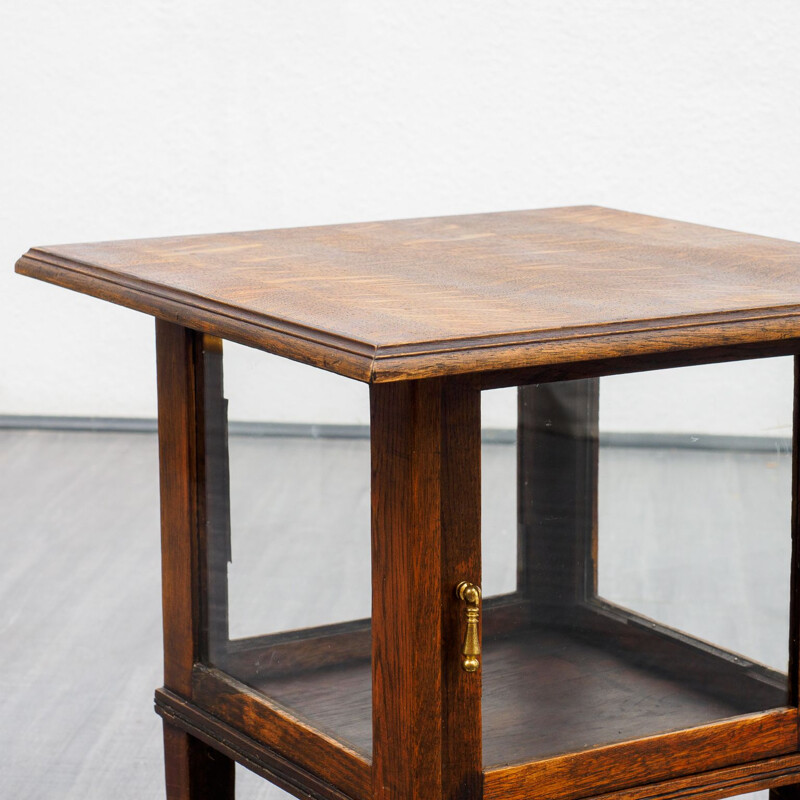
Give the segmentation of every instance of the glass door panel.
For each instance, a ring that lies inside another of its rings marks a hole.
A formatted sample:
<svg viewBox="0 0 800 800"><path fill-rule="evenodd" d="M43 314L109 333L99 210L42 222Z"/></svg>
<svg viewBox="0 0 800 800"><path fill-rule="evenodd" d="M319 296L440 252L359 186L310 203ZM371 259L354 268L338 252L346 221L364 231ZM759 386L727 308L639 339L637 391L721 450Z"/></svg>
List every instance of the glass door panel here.
<svg viewBox="0 0 800 800"><path fill-rule="evenodd" d="M314 727L367 754L371 751L371 689L370 454L368 389L361 384L226 343L226 390L221 385L221 357L209 372L219 385L207 387L206 425L210 435L206 463L209 487L206 525L209 584L208 663Z"/></svg>
<svg viewBox="0 0 800 800"><path fill-rule="evenodd" d="M516 486L518 581L512 611L485 605L482 655L484 760L486 766L524 762L621 743L787 706L790 578L792 360L778 358L523 387L519 389ZM510 503L505 487L495 495Z"/></svg>

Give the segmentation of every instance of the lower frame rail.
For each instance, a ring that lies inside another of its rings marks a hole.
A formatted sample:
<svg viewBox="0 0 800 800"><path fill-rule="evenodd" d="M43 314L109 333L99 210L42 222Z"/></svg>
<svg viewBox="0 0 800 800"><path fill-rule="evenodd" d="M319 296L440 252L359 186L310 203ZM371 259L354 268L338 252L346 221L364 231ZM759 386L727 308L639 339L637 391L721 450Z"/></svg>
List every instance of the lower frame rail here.
<svg viewBox="0 0 800 800"><path fill-rule="evenodd" d="M281 755L230 726L166 689L157 689L155 695L155 710L165 721L195 737L301 800L357 800L290 761Z"/></svg>

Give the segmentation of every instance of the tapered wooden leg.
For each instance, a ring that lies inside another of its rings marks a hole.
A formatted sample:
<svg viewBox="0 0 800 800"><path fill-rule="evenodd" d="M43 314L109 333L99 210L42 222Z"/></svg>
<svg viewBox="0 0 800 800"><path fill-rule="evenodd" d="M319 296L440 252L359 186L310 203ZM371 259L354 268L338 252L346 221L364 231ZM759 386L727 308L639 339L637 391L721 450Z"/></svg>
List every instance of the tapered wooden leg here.
<svg viewBox="0 0 800 800"><path fill-rule="evenodd" d="M530 599L534 616L543 621L554 621L569 614L571 609L596 593L597 484L598 442L598 378L519 387L518 408L518 584L521 592Z"/></svg>
<svg viewBox="0 0 800 800"><path fill-rule="evenodd" d="M461 644L465 630L464 605L455 595L460 580L480 584L480 406L478 390L439 380L378 384L371 388L372 419L373 583L373 797L377 800L479 800L482 796L481 723L481 673L462 670Z"/></svg>
<svg viewBox="0 0 800 800"><path fill-rule="evenodd" d="M213 370L217 364L213 342L205 342L202 334L158 320L156 328L158 390L162 549L162 595L164 642L164 687L191 700L193 665L205 655L209 615L202 589L207 569L205 540L207 513L207 485L205 409L206 391L215 381L207 381L206 366ZM234 800L234 765L231 760L170 724L164 723L167 800Z"/></svg>

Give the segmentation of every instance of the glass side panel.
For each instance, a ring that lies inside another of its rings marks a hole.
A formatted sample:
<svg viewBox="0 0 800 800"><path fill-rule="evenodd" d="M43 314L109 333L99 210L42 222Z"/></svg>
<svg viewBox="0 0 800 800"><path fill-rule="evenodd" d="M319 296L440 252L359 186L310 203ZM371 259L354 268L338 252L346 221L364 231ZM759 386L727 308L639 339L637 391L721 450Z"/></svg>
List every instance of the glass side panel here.
<svg viewBox="0 0 800 800"><path fill-rule="evenodd" d="M487 766L531 761L783 707L787 701L790 569L792 360L777 358L521 387L519 393L515 505L518 513L518 590L511 610L483 607L483 760Z"/></svg>
<svg viewBox="0 0 800 800"><path fill-rule="evenodd" d="M771 359L663 371L646 376L614 376L601 380L600 427L598 593L606 600L752 660L785 674L788 668L789 579L790 575L792 362L789 358Z"/></svg>
<svg viewBox="0 0 800 800"><path fill-rule="evenodd" d="M370 554L370 452L368 390L364 385L312 368L293 364L225 342L225 403L208 400L206 412L209 431L222 430L227 405L229 455L225 464L224 437L219 435L206 463L213 488L209 495L208 550L211 601L208 616L209 662L322 730L368 754L371 748L370 651L371 577Z"/></svg>
<svg viewBox="0 0 800 800"><path fill-rule="evenodd" d="M482 392L481 500L482 566L482 590L485 598L508 595L516 590L517 572L516 454L517 389L514 387Z"/></svg>

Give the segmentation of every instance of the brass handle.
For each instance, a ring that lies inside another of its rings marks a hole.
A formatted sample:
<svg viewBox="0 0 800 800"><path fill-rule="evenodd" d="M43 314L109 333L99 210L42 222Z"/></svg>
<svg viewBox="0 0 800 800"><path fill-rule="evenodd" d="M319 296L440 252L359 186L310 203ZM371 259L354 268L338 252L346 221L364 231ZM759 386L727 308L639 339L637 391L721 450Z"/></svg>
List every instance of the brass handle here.
<svg viewBox="0 0 800 800"><path fill-rule="evenodd" d="M456 596L466 605L466 630L462 648L462 667L465 672L472 673L478 671L480 663L481 648L479 634L479 628L481 593L480 587L463 580L456 588Z"/></svg>

